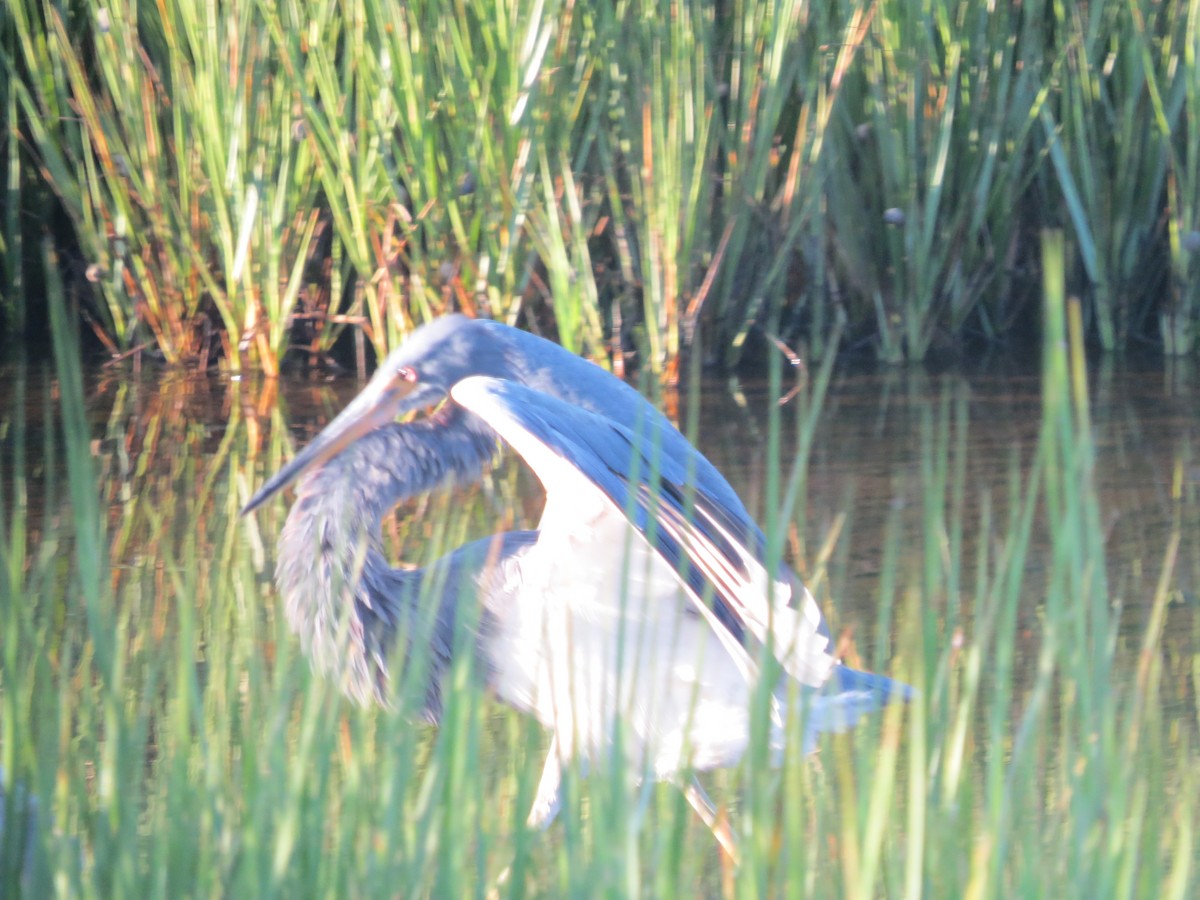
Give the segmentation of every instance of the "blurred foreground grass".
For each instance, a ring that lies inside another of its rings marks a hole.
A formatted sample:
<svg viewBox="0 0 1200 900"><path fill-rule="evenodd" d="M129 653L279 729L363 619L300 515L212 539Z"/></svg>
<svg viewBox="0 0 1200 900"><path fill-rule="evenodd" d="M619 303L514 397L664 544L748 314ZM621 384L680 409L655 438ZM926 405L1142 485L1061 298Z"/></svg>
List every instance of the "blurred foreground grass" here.
<svg viewBox="0 0 1200 900"><path fill-rule="evenodd" d="M1175 519L1160 553L1157 589L1130 602L1145 611L1131 634L1107 574L1077 309L1061 295L1061 243L1048 238L1043 400L1036 448L1013 449L1006 490L969 503L967 418L962 400L949 397L923 415L917 529L896 509L885 534L875 622L865 621L876 665L919 686L921 697L773 773L750 764L710 779L717 801L727 804L746 859L737 871L724 872L713 841L676 791L661 787L631 799L618 770L570 780L562 819L543 835L522 828L546 742L535 725L497 707L456 670L443 727L436 732L397 714L355 708L310 673L278 611L270 577L282 503L245 522L236 513L252 487L287 454L285 423L233 389L208 423L189 413L207 397L118 389L107 427L90 419L68 323L57 306L57 387L43 396L17 396L4 425L0 705L0 761L9 785L0 853L0 892L7 896L238 896L693 895L873 897L1190 897L1197 891L1197 694L1200 660L1195 607L1173 610L1179 569L1195 572L1200 504L1184 458L1176 459L1171 499ZM396 541L413 556L490 530L497 515L527 516L508 468L483 492L429 502L396 527ZM835 617L843 576L821 549L798 561ZM15 784L39 797L38 817L27 833ZM24 411L40 407L60 428L26 429ZM1191 639L1163 641L1167 617ZM802 502L795 519L816 548L827 537L805 530ZM785 437L795 423L777 410L772 418Z"/></svg>

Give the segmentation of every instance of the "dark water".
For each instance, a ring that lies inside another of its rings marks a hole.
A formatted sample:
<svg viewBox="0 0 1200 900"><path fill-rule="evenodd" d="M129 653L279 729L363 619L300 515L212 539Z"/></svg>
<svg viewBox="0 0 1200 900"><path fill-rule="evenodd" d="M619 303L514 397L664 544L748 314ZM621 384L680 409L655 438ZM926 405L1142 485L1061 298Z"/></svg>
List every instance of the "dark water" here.
<svg viewBox="0 0 1200 900"><path fill-rule="evenodd" d="M1037 371L1014 371L992 374L927 376L923 372L907 370L878 373L847 373L835 378L824 403L809 467L806 523L810 536L824 534L838 514L851 517L851 576L869 576L877 570L887 520L899 510L918 514L923 494L922 463L938 422L954 418L959 403L966 420L950 440L962 439L961 448L949 448L950 464L961 460L965 475L964 514L967 535L977 522L979 506L986 496L1003 511L1015 470L1026 470L1036 448L1042 404ZM1091 410L1096 456L1093 478L1102 511L1112 575L1150 565L1155 575L1177 514L1195 541L1195 505L1172 500L1172 490L1193 501L1200 485L1200 464L1195 449L1200 433L1200 399L1191 373L1164 373L1161 368L1103 368L1093 377ZM762 413L769 399L761 388L745 388L745 410L732 403L730 395L713 390L703 403L702 445L756 511L766 507L764 451L757 437L767 432ZM1194 592L1196 571L1182 568L1180 588L1188 594Z"/></svg>
<svg viewBox="0 0 1200 900"><path fill-rule="evenodd" d="M915 580L927 550L930 521L961 522L960 569L968 592L985 510L996 533L1004 531L1014 480L1021 483L1037 444L1041 403L1037 369L1002 366L982 371L932 374L916 369L837 372L821 409L803 487L788 544L789 558L805 579L821 569L821 549L829 543L828 573L817 593L836 626L852 630L869 646L889 539L897 549L899 590ZM292 377L277 383L259 379L101 369L87 376L88 410L104 500L114 513L134 498L148 501L158 524L123 521L113 545L116 566L136 566L149 529L178 528L183 536L197 513L170 506L170 498L189 492L230 517L272 468L312 437L361 387L353 377ZM1200 422L1197 376L1191 368L1098 364L1091 374L1091 412L1096 450L1095 480L1105 530L1109 586L1122 611L1122 631L1136 641L1147 615L1172 528L1182 531L1181 551L1172 577L1168 635L1187 651L1196 640L1197 586L1200 582L1200 467L1195 448ZM763 383L708 381L697 404L678 401L680 428L694 428L698 445L725 474L763 525L780 508L779 496L769 496L769 410L779 409L781 436L779 485L786 486L796 448L797 399L780 405ZM31 524L37 529L45 464L53 467L54 376L45 359L7 362L2 375L13 388L7 420L24 417ZM951 473L961 466L962 496L929 504L928 473L943 456ZM512 524L533 526L540 510L540 489L529 474L511 475L519 491ZM495 501L467 530L471 536L488 532ZM1027 563L1034 572L1046 562L1036 552L1045 544L1043 533ZM1029 626L1033 628L1039 597L1028 597ZM11 466L14 442L5 439L4 463ZM953 598L928 596L926 603L949 603ZM514 474L522 468L512 460L503 465ZM397 552L420 553L410 542ZM939 434L948 447L938 455Z"/></svg>
<svg viewBox="0 0 1200 900"><path fill-rule="evenodd" d="M993 372L928 374L920 371L846 372L835 377L824 403L808 469L804 559L810 562L840 516L845 518L830 566L833 591L819 598L836 625L854 632L863 653L871 660L873 627L886 587L884 549L890 539L897 548L895 592L918 584L930 540L930 515L950 529L961 520L960 597L923 593L920 602L943 607L958 601L969 609L975 592L974 572L981 548L996 556L996 540L1007 531L1014 482L1025 488L1038 440L1042 401L1037 368ZM1131 672L1141 645L1172 530L1181 530L1181 548L1171 573L1164 651L1179 664L1163 700L1189 710L1195 703L1195 676L1187 673L1200 639L1200 599L1200 464L1196 450L1200 429L1200 396L1194 370L1149 364L1141 367L1100 365L1091 372L1090 389L1095 461L1093 476L1105 536L1106 570L1112 602L1120 608L1117 654L1119 669ZM711 392L704 401L705 448L757 512L772 505L763 493L767 475L760 435L768 397L761 388L745 388L746 410L730 406L727 393ZM1040 636L1041 572L1048 567L1050 548L1044 507L1037 508L1017 635L1032 659ZM950 488L931 514L926 493L931 452L940 428L948 430L946 457L950 471L961 465L962 495L957 504ZM946 566L951 546L938 546L940 564ZM990 537L982 535L984 511L990 512ZM879 652L873 661L886 666L886 653Z"/></svg>

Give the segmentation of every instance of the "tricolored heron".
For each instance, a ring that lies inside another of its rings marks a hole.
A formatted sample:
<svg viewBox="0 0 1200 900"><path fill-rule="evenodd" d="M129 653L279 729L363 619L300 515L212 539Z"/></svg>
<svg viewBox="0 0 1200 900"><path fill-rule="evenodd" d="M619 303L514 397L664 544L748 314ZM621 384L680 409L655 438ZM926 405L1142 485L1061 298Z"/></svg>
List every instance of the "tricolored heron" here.
<svg viewBox="0 0 1200 900"><path fill-rule="evenodd" d="M455 646L462 597L476 598L481 609L473 648L488 686L507 704L537 717L553 734L529 824L543 827L557 815L562 763L576 757L586 766L608 752L618 719L625 729L624 749L639 776L676 781L682 773L734 765L748 746L751 697L765 651L776 659L783 673L774 689L770 740L775 754L782 752L789 678L799 682L806 709L805 751L821 731L840 730L909 688L889 679L840 666L832 655L828 631L811 595L783 564L768 572L763 536L726 480L655 408L620 379L552 343L497 323L451 316L419 329L383 363L362 393L248 502L246 513L303 475L279 543L276 578L290 622L319 669L333 673L356 700L389 702L389 661L398 643L413 638L422 585L438 585L424 715L436 723L441 709L441 679ZM393 569L382 554L380 522L401 500L446 483L475 478L496 450L497 435L526 460L546 489L546 505L536 531L504 533L461 547L426 569ZM681 787L711 828L716 812L695 779ZM430 417L399 423L399 415L444 401Z"/></svg>

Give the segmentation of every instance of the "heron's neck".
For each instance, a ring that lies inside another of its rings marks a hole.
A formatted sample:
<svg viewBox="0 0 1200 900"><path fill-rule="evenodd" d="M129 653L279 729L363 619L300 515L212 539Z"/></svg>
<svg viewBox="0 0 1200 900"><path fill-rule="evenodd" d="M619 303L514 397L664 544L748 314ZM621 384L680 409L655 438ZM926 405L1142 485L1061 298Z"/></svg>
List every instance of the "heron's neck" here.
<svg viewBox="0 0 1200 900"><path fill-rule="evenodd" d="M290 626L297 633L317 669L341 680L343 689L357 701L384 700L387 692L387 664L397 617L419 592L423 572L391 569L381 552L377 521L363 518L360 486L350 481L335 479L311 479L301 486L301 493L289 513L278 544L276 578ZM385 594L378 583L385 573L389 592Z"/></svg>
<svg viewBox="0 0 1200 900"><path fill-rule="evenodd" d="M477 574L455 554L434 571L394 569L387 563L380 540L380 522L400 501L447 483L475 477L494 449L494 438L478 433L466 413L451 406L432 419L389 426L368 435L303 480L279 541L276 578L288 619L318 669L340 679L346 692L361 702L388 698L389 660L413 645L447 657L452 644L453 604L447 601ZM420 600L428 582L438 598L423 611ZM435 695L428 700L429 715L435 715ZM447 572L453 575L454 586L445 586ZM441 665L445 659L431 659L429 666ZM436 689L436 670L430 683Z"/></svg>
<svg viewBox="0 0 1200 900"><path fill-rule="evenodd" d="M354 504L353 516L375 530L386 515L404 500L452 484L476 481L483 467L496 451L496 437L482 422L451 402L429 418L405 423L394 423L366 435L310 476L307 483L313 491L329 491L336 485L344 491L343 501Z"/></svg>

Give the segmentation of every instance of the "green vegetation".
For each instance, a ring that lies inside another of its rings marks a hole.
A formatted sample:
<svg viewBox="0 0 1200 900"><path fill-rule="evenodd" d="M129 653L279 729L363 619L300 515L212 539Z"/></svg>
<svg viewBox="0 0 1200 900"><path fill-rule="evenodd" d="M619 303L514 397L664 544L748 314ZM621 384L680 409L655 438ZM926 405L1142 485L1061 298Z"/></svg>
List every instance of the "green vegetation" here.
<svg viewBox="0 0 1200 900"><path fill-rule="evenodd" d="M226 0L212 3L13 0L0 7L0 93L5 108L3 214L0 218L0 297L9 331L22 330L37 302L22 276L47 228L62 256L68 288L90 328L113 353L151 349L169 361L276 370L289 346L320 357L348 327L359 349L386 350L414 324L452 308L532 323L589 356L635 348L654 371L677 375L680 351L699 336L706 357L736 364L751 329L773 320L778 338L823 357L834 332L892 362L922 359L932 349L1026 335L1039 310L1039 229L1064 227L1067 287L1081 297L1085 334L1108 351L1150 338L1171 355L1193 351L1200 308L1200 11L1197 0L993 3L982 0L678 3L637 0L509 3L366 0Z"/></svg>
<svg viewBox="0 0 1200 900"><path fill-rule="evenodd" d="M267 442L232 381L226 428L216 437L189 412L205 393L120 382L101 434L83 409L83 382L54 264L48 266L56 339L57 389L27 396L23 384L6 419L0 542L0 760L7 782L41 798L27 870L21 805L10 799L0 849L0 892L7 896L236 896L693 895L874 897L1190 897L1198 887L1197 739L1195 607L1177 607L1181 573L1195 576L1198 510L1189 458L1176 459L1171 491L1175 520L1156 570L1139 583L1106 568L1103 523L1095 492L1079 304L1064 302L1062 236L1046 238L1044 402L1037 445L1013 450L1007 490L995 496L966 481L968 420L964 397L949 395L926 412L920 470L910 474L920 528L906 527L900 505L888 525L872 618L857 624L873 648L867 664L906 679L922 690L910 707L895 706L850 735L825 739L816 758L789 757L780 772L756 764L766 748L752 746L745 766L706 779L719 803L728 805L745 858L735 872L723 869L714 842L677 791L662 786L631 797L619 766L570 780L562 819L543 835L523 830L546 740L536 725L497 706L456 669L441 730L413 724L403 713L353 707L310 671L278 608L269 572L285 505L274 502L250 520L236 518L241 502L286 453L284 422L275 414ZM398 551L414 559L494 529L495 509L519 509L514 470L501 468L486 495L429 502L394 530ZM780 446L798 446L791 477L770 481L766 496L784 497L781 520L768 522L774 548L796 526L805 546L820 547L832 537L804 526L805 457L818 433L819 395L771 410L768 472L788 471ZM849 594L844 567L827 548L793 558L840 625L837 598ZM29 429L23 417L38 406L62 428ZM1120 600L1140 613L1122 621Z"/></svg>

